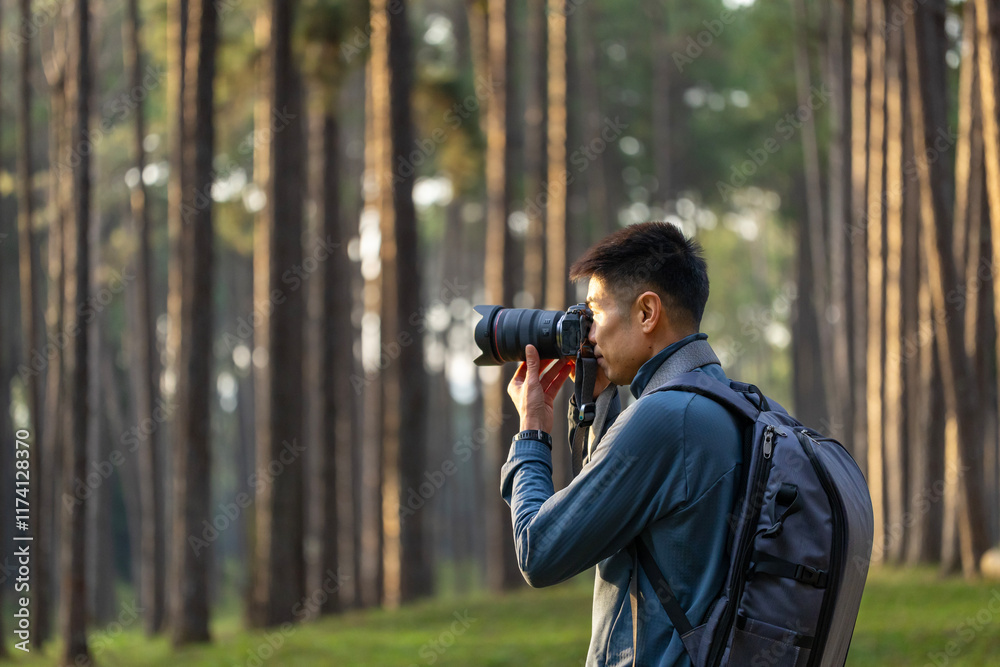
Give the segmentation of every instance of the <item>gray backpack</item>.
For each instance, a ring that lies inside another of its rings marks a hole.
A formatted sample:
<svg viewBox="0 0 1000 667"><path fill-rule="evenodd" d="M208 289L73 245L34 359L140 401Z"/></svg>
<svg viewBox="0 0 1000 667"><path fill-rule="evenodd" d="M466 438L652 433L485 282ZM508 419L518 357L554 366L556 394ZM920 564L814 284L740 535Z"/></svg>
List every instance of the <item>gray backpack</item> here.
<svg viewBox="0 0 1000 667"><path fill-rule="evenodd" d="M692 626L653 558L644 532L628 548L651 582L662 605L682 639L694 667L824 667L845 665L868 569L873 539L873 509L865 479L855 462L840 443L800 424L752 385L736 382L725 384L704 373L688 372L674 378L655 391L679 390L700 394L725 406L745 427L742 475L744 493L738 494L733 516L729 569L721 595L712 603L702 625ZM637 618L637 586L632 586L633 619Z"/></svg>

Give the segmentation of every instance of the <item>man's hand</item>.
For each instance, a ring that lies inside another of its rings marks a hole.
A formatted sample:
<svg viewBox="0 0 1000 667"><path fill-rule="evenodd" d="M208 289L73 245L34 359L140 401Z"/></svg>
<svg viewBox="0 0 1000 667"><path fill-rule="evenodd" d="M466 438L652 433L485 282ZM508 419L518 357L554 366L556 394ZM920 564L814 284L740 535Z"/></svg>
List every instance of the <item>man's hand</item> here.
<svg viewBox="0 0 1000 667"><path fill-rule="evenodd" d="M537 350L533 345L527 345L525 352L526 361L521 363L516 373L509 384L508 392L520 414L520 430L535 429L550 433L553 425L553 401L560 389L573 370L575 362L567 359L559 359L541 375L541 362Z"/></svg>

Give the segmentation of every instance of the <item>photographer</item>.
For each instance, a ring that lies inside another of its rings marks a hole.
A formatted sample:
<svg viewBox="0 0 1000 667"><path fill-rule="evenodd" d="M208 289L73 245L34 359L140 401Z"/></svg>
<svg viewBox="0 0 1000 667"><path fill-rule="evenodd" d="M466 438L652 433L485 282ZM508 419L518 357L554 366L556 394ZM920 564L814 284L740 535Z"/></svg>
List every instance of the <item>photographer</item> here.
<svg viewBox="0 0 1000 667"><path fill-rule="evenodd" d="M589 335L599 369L595 385L597 413L584 454L583 468L570 485L556 493L552 481L551 437L554 397L575 369L574 361L562 358L548 365L531 345L507 390L519 412L521 430L501 471L501 492L511 509L518 564L526 580L534 587L554 585L596 565L592 633L586 665L605 667L690 665L680 638L659 602L646 574L637 568L633 541L642 535L688 618L695 624L702 622L709 605L722 589L728 563L726 555L729 521L740 473L741 435L734 418L718 403L693 393L674 391L653 392L674 376L696 369L726 382L725 374L699 328L710 287L700 247L669 223L645 223L620 229L591 248L571 269L571 280L590 279L587 303L594 316ZM621 412L617 385L628 385L636 402Z"/></svg>

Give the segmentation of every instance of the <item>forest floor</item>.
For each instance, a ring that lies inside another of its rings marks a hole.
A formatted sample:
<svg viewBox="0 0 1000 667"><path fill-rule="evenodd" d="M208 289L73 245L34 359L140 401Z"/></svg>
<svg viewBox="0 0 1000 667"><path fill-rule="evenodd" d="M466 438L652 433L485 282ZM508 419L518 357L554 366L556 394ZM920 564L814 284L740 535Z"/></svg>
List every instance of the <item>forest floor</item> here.
<svg viewBox="0 0 1000 667"><path fill-rule="evenodd" d="M96 665L111 667L226 667L455 666L509 666L582 667L590 633L592 571L562 585L543 590L522 590L497 598L484 593L440 598L411 605L397 611L375 610L348 613L320 621L264 632L246 632L238 612L218 616L213 623L214 644L173 651L164 637L147 642L131 612L123 612L123 626L110 624L105 632L93 633L90 639ZM983 667L1000 665L1000 582L967 583L957 578L941 579L930 569L904 570L880 569L869 576L847 666ZM51 645L42 655L14 652L13 665L52 665L57 646ZM4 639L10 648L10 616L4 619Z"/></svg>

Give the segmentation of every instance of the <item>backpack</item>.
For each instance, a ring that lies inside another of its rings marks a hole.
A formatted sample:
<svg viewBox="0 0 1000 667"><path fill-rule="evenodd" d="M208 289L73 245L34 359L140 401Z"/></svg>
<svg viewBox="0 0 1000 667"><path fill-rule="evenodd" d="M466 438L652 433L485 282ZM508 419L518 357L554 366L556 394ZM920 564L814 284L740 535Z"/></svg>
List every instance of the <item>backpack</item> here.
<svg viewBox="0 0 1000 667"><path fill-rule="evenodd" d="M742 475L743 492L737 494L731 534L729 566L722 592L710 607L703 623L695 627L688 619L654 560L644 532L628 546L637 564L646 573L682 641L694 667L828 667L845 663L867 575L873 540L873 510L865 478L852 457L839 442L801 424L779 406L773 406L754 385L731 381L728 385L702 372L685 372L653 391L688 391L710 398L728 409L745 427ZM633 640L637 633L637 577L632 577Z"/></svg>

